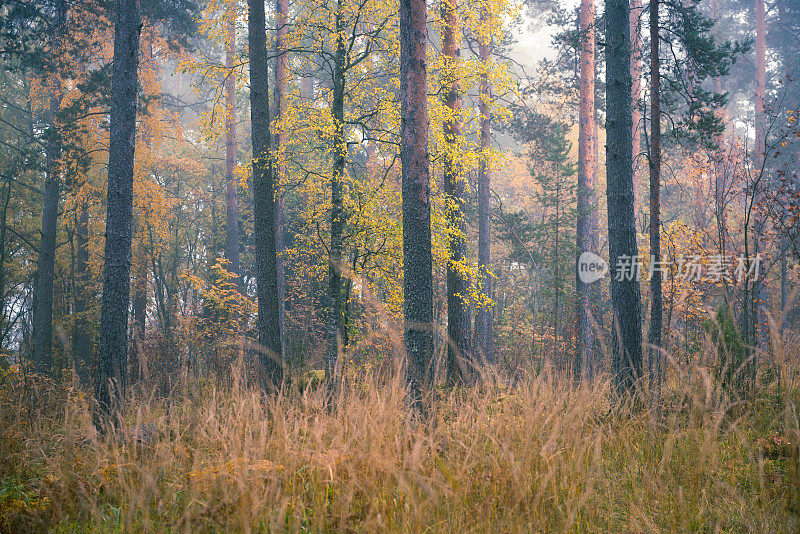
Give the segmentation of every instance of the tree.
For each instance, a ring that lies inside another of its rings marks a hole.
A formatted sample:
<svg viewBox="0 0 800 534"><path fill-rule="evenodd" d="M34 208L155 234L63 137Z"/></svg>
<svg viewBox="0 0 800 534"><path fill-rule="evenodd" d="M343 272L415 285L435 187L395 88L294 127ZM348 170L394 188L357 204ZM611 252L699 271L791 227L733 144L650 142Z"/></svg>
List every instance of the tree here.
<svg viewBox="0 0 800 534"><path fill-rule="evenodd" d="M607 0L606 7L607 31L607 194L610 264L613 271L618 264L637 260L638 252L636 237L633 190L631 95L631 79L630 64L631 50L629 17L631 12L628 0ZM611 289L614 318L615 342L613 346L613 370L616 382L622 391L632 392L636 381L641 374L642 360L641 302L639 280L634 276L612 276Z"/></svg>
<svg viewBox="0 0 800 534"><path fill-rule="evenodd" d="M755 0L755 97L754 101L755 113L754 169L758 177L754 180L753 203L756 207L756 211L753 230L754 257L766 252L765 227L765 218L762 204L769 187L765 174L767 145L766 82L766 11L765 0ZM762 280L755 280L752 285L752 291L746 307L751 308L749 328L745 328L746 337L754 346L763 346L767 341L768 327L763 309L767 299L766 287Z"/></svg>
<svg viewBox="0 0 800 534"><path fill-rule="evenodd" d="M659 0L650 0L649 14L651 47L650 64L650 113L651 119L649 157L650 183L650 244L651 268L650 276L651 310L648 337L649 348L648 369L652 399L656 408L660 403L661 354L663 313L662 290L662 270L655 267L660 265L661 259L660 234L661 230L660 211L661 149L660 65L659 50L660 39L659 30Z"/></svg>
<svg viewBox="0 0 800 534"><path fill-rule="evenodd" d="M644 126L642 119L642 72L643 68L642 45L642 27L641 20L643 13L642 0L631 0L631 5L629 21L630 25L631 47L631 71L632 89L631 93L632 107L632 124L633 132L632 136L634 176L634 215L639 217L642 209L640 195L641 182L640 161L642 153L641 146L641 139Z"/></svg>
<svg viewBox="0 0 800 534"><path fill-rule="evenodd" d="M492 88L489 81L491 30L487 27L491 20L488 5L483 4L480 12L481 32L479 36L479 54L483 70L480 77L479 100L480 124L480 147L482 154L478 177L478 248L479 288L482 304L476 313L475 324L476 352L482 363L494 363L494 348L492 326L492 308L485 304L491 300L492 288L492 276L489 271L491 263L490 250L491 245L490 204L491 165L488 153L491 141L492 114L490 104L492 96Z"/></svg>
<svg viewBox="0 0 800 534"><path fill-rule="evenodd" d="M677 2L658 0L650 3L649 10L650 36L650 125L647 149L650 183L649 233L650 237L650 311L648 367L650 389L654 406L660 403L663 315L661 237L661 217L662 115L666 113L661 104L665 99L668 105L666 112L672 114L670 137L677 143L688 143L688 148L699 146L714 150L724 127L717 111L725 103L726 95L703 89L702 84L710 77L715 79L728 72L742 46L728 41L718 43L710 33L713 23L699 12L694 2ZM660 53L662 43L667 46L673 59L666 64L667 69L666 88L662 88L662 60ZM660 8L663 4L668 15L663 23L660 19ZM661 36L663 28L668 38Z"/></svg>
<svg viewBox="0 0 800 534"><path fill-rule="evenodd" d="M576 171L574 164L570 160L571 143L567 139L567 124L555 122L542 136L537 138L532 149L533 163L531 173L539 190L534 194L542 208L541 222L532 225L534 240L540 248L547 247L543 260L544 271L549 273L549 277L543 277L545 287L544 296L551 297L552 353L553 362L561 362L560 335L563 330L562 323L562 304L565 309L569 303L562 302L562 298L568 294L568 270L575 255L573 248L577 236L569 229L577 227L576 208L573 201L576 183L572 181Z"/></svg>
<svg viewBox="0 0 800 534"><path fill-rule="evenodd" d="M468 272L465 264L468 252L463 206L465 202L465 179L460 161L460 145L462 141L461 112L461 91L459 79L461 33L459 15L453 0L441 0L441 7L443 24L442 49L444 64L444 94L443 99L446 115L443 126L445 142L444 153L444 190L447 203L446 207L448 220L449 256L447 264L448 337L447 344L447 371L449 381L458 381L466 379L472 371L470 339L471 323L468 307L468 298L470 283Z"/></svg>
<svg viewBox="0 0 800 534"><path fill-rule="evenodd" d="M400 0L400 75L403 224L403 240L405 341L407 356L407 368L412 398L418 398L420 387L427 383L433 348L433 275L432 271L430 183L428 152L427 64L426 2L422 0Z"/></svg>
<svg viewBox="0 0 800 534"><path fill-rule="evenodd" d="M57 119L63 98L60 75L57 71L59 67L65 66L66 62L55 55L65 53L64 37L66 33L67 4L61 0L55 4L55 21L51 24L49 52L52 71L46 75L46 83L49 100L49 105L45 112L48 130L45 141L46 177L43 193L43 207L36 282L34 291L33 330L33 359L39 372L44 373L52 368L53 291L58 213L62 150L61 135Z"/></svg>
<svg viewBox="0 0 800 534"><path fill-rule="evenodd" d="M275 228L275 183L271 150L270 118L265 16L263 0L248 0L248 35L250 62L251 135L253 150L252 171L253 175L254 231L258 308L257 330L260 347L260 378L266 388L279 388L283 377L278 288Z"/></svg>
<svg viewBox="0 0 800 534"><path fill-rule="evenodd" d="M582 0L580 12L580 35L581 41L580 62L579 113L578 155L577 210L577 246L576 255L578 259L585 252L598 253L598 241L595 237L596 227L593 223L597 216L597 200L594 188L595 176L594 146L597 142L595 135L595 15L594 0ZM590 286L581 281L576 267L577 312L576 325L577 352L576 369L578 375L582 372L588 379L594 375L597 356L594 352L597 319L592 317L592 310L596 304L592 298L595 293Z"/></svg>
<svg viewBox="0 0 800 534"><path fill-rule="evenodd" d="M343 264L343 237L345 222L343 187L347 149L344 124L346 73L349 66L344 30L345 15L344 10L344 0L338 0L335 16L336 32L336 42L333 72L332 112L335 131L333 151L333 170L330 183L331 199L331 209L330 222L331 232L328 267L329 292L328 297L328 342L326 356L326 377L332 386L336 370L338 355L341 350L345 338L344 319L345 304L343 299L342 274L345 268Z"/></svg>
<svg viewBox="0 0 800 534"><path fill-rule="evenodd" d="M229 70L225 79L226 112L225 117L225 168L226 190L226 257L229 261L228 270L238 276L240 275L239 236L238 183L234 173L237 161L236 118L236 105L235 101L236 81L236 72L233 63L236 47L236 19L237 15L236 2L228 2L226 17L227 23L225 57L225 67ZM238 282L241 286L241 277Z"/></svg>
<svg viewBox="0 0 800 534"><path fill-rule="evenodd" d="M275 44L276 56L274 102L276 123L282 122L286 114L286 94L288 90L288 32L289 28L288 15L288 0L276 0L276 33ZM284 237L285 227L284 204L284 194L279 192L276 199L276 243L279 309L281 344L282 350L286 352L286 319L285 270ZM285 147L286 138L282 128L275 132L274 141L274 151L278 155L276 163L276 185L284 184L286 177L286 169L285 158L280 156Z"/></svg>
<svg viewBox="0 0 800 534"><path fill-rule="evenodd" d="M95 422L99 427L111 422L111 417L117 418L123 407L127 360L127 326L129 301L132 225L133 184L139 51L141 20L138 2L134 0L118 0L115 24L110 123L111 127L108 170L107 215L103 290L101 309L99 364L95 395L98 402L98 411L95 416Z"/></svg>

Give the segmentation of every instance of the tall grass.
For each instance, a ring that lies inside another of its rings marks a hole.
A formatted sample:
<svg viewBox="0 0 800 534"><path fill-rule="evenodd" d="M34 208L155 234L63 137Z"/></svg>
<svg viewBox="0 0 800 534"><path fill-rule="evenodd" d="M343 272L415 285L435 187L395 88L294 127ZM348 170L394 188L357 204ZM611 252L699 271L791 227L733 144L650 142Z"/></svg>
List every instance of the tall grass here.
<svg viewBox="0 0 800 534"><path fill-rule="evenodd" d="M35 410L15 396L13 368L1 383L4 404L0 422L0 528L4 531L248 531L279 532L378 531L431 532L625 531L796 532L800 527L800 474L797 461L798 345L782 345L775 380L760 380L758 394L744 402L730 402L708 368L670 368L661 414L647 413L638 402L615 402L608 378L580 385L545 374L527 374L513 384L492 378L471 388L439 390L424 421L409 412L399 383L365 373L352 376L342 387L334 409L325 408L322 391L292 389L274 399L251 389L197 381L169 397L129 397L126 429L99 436L91 425L90 407L84 394L70 387L51 394L61 399Z"/></svg>

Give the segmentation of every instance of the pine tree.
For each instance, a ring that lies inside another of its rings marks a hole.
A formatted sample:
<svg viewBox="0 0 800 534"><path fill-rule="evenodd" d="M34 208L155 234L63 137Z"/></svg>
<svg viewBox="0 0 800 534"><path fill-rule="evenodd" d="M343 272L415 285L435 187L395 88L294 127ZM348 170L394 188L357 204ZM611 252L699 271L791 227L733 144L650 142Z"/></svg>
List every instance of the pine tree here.
<svg viewBox="0 0 800 534"><path fill-rule="evenodd" d="M639 256L636 238L633 190L632 135L631 101L630 44L630 6L628 0L608 0L606 4L607 34L606 62L607 68L607 194L610 264L612 268L611 290L616 337L613 346L612 362L615 379L622 391L632 392L636 381L641 376L642 362L641 299L638 279L614 276L613 272L619 261Z"/></svg>
<svg viewBox="0 0 800 534"><path fill-rule="evenodd" d="M470 282L465 266L468 250L465 234L466 230L464 212L466 181L460 160L460 146L462 142L461 109L462 101L459 75L460 53L460 16L452 0L441 0L441 6L443 23L442 48L445 63L444 84L444 103L448 115L445 120L444 189L447 201L449 244L449 256L447 266L447 292L448 314L447 367L449 381L465 380L471 373L471 328L467 300Z"/></svg>
<svg viewBox="0 0 800 534"><path fill-rule="evenodd" d="M428 154L427 65L427 8L424 0L400 0L400 80L402 189L403 209L403 239L405 339L408 377L413 402L419 398L421 386L427 384L433 351L433 283L431 241L430 178Z"/></svg>
<svg viewBox="0 0 800 534"><path fill-rule="evenodd" d="M280 388L283 378L282 351L280 333L280 319L278 293L275 221L275 183L271 150L268 66L264 4L263 0L248 0L248 33L250 60L251 135L253 150L253 201L255 254L258 302L258 340L261 348L259 373L264 387L268 389Z"/></svg>
<svg viewBox="0 0 800 534"><path fill-rule="evenodd" d="M116 419L123 408L127 361L127 329L129 298L132 230L133 181L139 53L141 18L137 0L118 0L114 36L114 55L110 122L111 127L108 172L107 213L104 274L100 329L100 347L96 394L99 409L95 416L95 424L102 427Z"/></svg>

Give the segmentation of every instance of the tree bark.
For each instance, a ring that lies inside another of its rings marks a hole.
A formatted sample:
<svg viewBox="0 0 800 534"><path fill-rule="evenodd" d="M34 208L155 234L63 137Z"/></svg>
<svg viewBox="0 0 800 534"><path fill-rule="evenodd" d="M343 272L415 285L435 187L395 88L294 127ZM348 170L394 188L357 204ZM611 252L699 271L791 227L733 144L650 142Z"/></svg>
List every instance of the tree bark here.
<svg viewBox="0 0 800 534"><path fill-rule="evenodd" d="M611 290L614 313L614 327L618 332L614 346L612 363L616 382L621 391L632 392L636 381L641 376L642 358L641 303L639 281L634 277L620 277L615 274L619 260L636 261L638 254L636 239L633 190L631 95L629 5L628 0L606 0L607 34L607 193L610 263L612 269Z"/></svg>
<svg viewBox="0 0 800 534"><path fill-rule="evenodd" d="M489 157L489 151L491 140L491 126L492 114L490 105L492 97L488 74L490 51L490 43L488 39L479 41L479 55L484 70L481 75L479 107L480 117L480 145L482 154L478 178L478 257L480 294L482 302L476 314L475 324L477 347L477 355L483 364L494 364L492 321L493 317L492 308L486 305L492 297L492 284L490 250L491 243L490 204L491 163ZM489 18L488 8L484 6L481 12L481 23L487 26Z"/></svg>
<svg viewBox="0 0 800 534"><path fill-rule="evenodd" d="M133 273L132 289L133 293L132 301L133 327L134 354L136 358L132 369L136 374L130 381L133 382L142 378L143 351L146 323L148 280L148 261L147 252L142 238L134 244Z"/></svg>
<svg viewBox="0 0 800 534"><path fill-rule="evenodd" d="M650 0L649 14L651 47L650 68L651 87L650 92L651 121L649 162L650 178L650 247L651 265L657 265L661 262L660 237L660 187L661 165L661 114L660 109L659 0ZM661 352L663 312L662 289L662 275L658 267L650 271L651 309L648 337L649 346L648 371L652 406L657 409L660 403Z"/></svg>
<svg viewBox="0 0 800 534"><path fill-rule="evenodd" d="M254 232L258 306L257 330L260 347L260 373L263 386L268 389L280 388L283 376L282 353L280 333L280 320L277 273L275 203L275 183L271 153L270 117L265 17L263 0L248 0L249 13L248 27L250 62L251 135L253 150L253 172Z"/></svg>
<svg viewBox="0 0 800 534"><path fill-rule="evenodd" d="M5 292L6 270L5 266L7 246L6 248L8 210L12 192L12 175L9 173L6 180L6 186L3 191L2 214L0 217L0 326L5 326L6 313L5 302Z"/></svg>
<svg viewBox="0 0 800 534"><path fill-rule="evenodd" d="M236 46L236 3L232 1L228 7L228 13L225 64L228 71L225 83L226 98L225 141L226 212L226 257L229 261L228 270L237 275L237 285L241 287L239 241L238 184L234 173L237 161L236 118L235 92L236 88L236 74L233 64Z"/></svg>
<svg viewBox="0 0 800 534"><path fill-rule="evenodd" d="M94 422L100 427L112 422L121 423L120 415L123 407L127 361L127 329L130 283L134 157L136 126L136 109L141 18L137 0L118 0L115 24L111 111L110 116L110 142L108 172L107 215L103 293L101 306L100 347L96 393L98 408Z"/></svg>
<svg viewBox="0 0 800 534"><path fill-rule="evenodd" d="M342 183L345 171L347 149L345 136L344 113L346 49L343 32L343 1L339 0L336 16L337 42L333 76L332 113L336 130L333 146L333 166L330 185L331 189L331 235L329 259L329 285L327 326L328 334L326 357L326 376L332 385L336 374L338 356L342 349L345 337L344 326L344 294L342 286L342 274L345 267L343 260L343 236L345 220Z"/></svg>
<svg viewBox="0 0 800 534"><path fill-rule="evenodd" d="M595 11L594 0L583 0L580 9L580 26L581 44L580 67L580 93L578 155L577 210L577 260L585 251L597 254L596 241L592 239L592 216L597 209L594 191L595 175L595 145L597 141L595 123ZM575 364L575 375L591 379L595 373L594 330L592 316L594 305L591 286L582 282L576 267L576 287L577 293L576 306L577 356Z"/></svg>
<svg viewBox="0 0 800 534"><path fill-rule="evenodd" d="M634 216L638 218L641 208L641 174L640 170L641 136L643 126L642 115L641 79L643 67L641 25L642 7L642 0L631 0L631 7L629 19L631 42L631 73L632 87L631 91L632 109L632 147L634 186Z"/></svg>
<svg viewBox="0 0 800 534"><path fill-rule="evenodd" d="M89 311L89 302L88 285L90 281L89 263L89 235L88 231L89 211L85 201L82 201L75 223L76 248L75 253L75 283L74 312L75 316L72 340L72 349L79 378L84 385L88 385L90 381L91 364L90 359L91 345L89 331L89 321L87 315Z"/></svg>
<svg viewBox="0 0 800 534"><path fill-rule="evenodd" d="M765 165L766 137L766 23L765 0L755 0L755 17L756 25L755 48L755 64L756 68L755 87L755 134L754 167L756 175L756 182L753 192L753 203L755 212L754 225L754 252L756 257L765 250L764 228L765 224L764 210L761 205L763 201L764 193L768 186ZM766 321L763 311L763 307L766 303L766 288L761 279L753 281L752 306L752 317L753 345L760 345L766 341L767 331Z"/></svg>
<svg viewBox="0 0 800 534"><path fill-rule="evenodd" d="M287 52L288 44L287 40L288 30L288 0L276 0L276 62L275 73L276 85L274 94L275 122L284 121L286 109L286 94L288 90L288 66ZM276 198L276 247L281 348L286 352L286 334L285 329L286 321L285 274L284 243L284 198L280 191ZM276 183L278 186L285 181L286 174L285 141L285 134L282 127L274 135L275 151L278 155Z"/></svg>
<svg viewBox="0 0 800 534"><path fill-rule="evenodd" d="M412 400L419 399L420 387L427 383L433 348L433 275L432 270L429 166L428 149L427 68L426 0L401 0L399 8L400 34L401 163L402 167L404 290L405 341L407 356L407 370Z"/></svg>
<svg viewBox="0 0 800 534"><path fill-rule="evenodd" d="M470 319L467 303L470 280L464 269L468 251L465 235L466 225L463 215L463 206L465 202L465 179L460 164L460 146L462 131L460 115L462 103L460 84L458 78L458 66L460 62L460 24L454 0L442 0L441 9L443 22L442 49L445 64L444 93L444 104L447 111L443 126L445 139L444 156L444 192L447 199L447 212L449 231L449 255L447 266L448 336L447 351L447 374L449 382L466 381L472 370L470 343Z"/></svg>
<svg viewBox="0 0 800 534"><path fill-rule="evenodd" d="M33 330L33 359L37 371L44 374L52 370L54 363L52 357L52 325L54 276L60 180L61 141L57 131L56 116L60 108L61 92L56 74L50 77L50 102L46 115L51 135L46 144L46 178L43 195L43 208L36 283L34 291Z"/></svg>

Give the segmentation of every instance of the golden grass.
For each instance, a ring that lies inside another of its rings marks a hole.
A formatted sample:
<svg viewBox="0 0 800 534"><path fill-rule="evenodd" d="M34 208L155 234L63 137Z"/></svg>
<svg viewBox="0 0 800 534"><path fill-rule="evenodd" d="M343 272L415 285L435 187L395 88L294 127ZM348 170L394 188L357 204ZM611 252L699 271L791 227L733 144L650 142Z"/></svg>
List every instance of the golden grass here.
<svg viewBox="0 0 800 534"><path fill-rule="evenodd" d="M425 422L410 415L398 385L364 375L344 386L334 409L325 409L321 391L289 392L276 399L243 388L216 388L199 380L171 398L130 398L127 430L101 437L94 432L85 398L73 389L63 391L63 399L37 411L25 410L22 402L7 402L12 389L8 371L2 385L6 403L0 416L0 530L110 531L429 532L571 532L622 531L796 532L800 527L800 475L797 464L798 423L797 414L798 389L788 366L796 355L783 357L782 382L762 385L759 395L745 405L728 404L704 368L672 369L660 420L628 403L613 403L609 380L580 385L548 376L529 376L512 386L485 383L466 390L440 391Z"/></svg>

